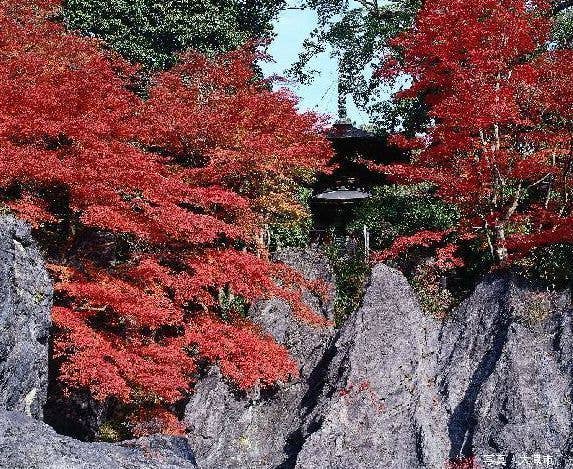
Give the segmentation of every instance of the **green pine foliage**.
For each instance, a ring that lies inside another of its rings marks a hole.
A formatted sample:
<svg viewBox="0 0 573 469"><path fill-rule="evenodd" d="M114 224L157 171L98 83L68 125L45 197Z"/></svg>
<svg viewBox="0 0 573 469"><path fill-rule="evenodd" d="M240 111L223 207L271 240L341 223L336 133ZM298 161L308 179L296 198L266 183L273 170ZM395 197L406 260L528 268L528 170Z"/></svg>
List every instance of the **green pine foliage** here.
<svg viewBox="0 0 573 469"><path fill-rule="evenodd" d="M193 49L206 54L214 54L236 49L251 38L264 38L272 36L272 21L286 2L282 0L79 0L65 0L64 5L64 18L68 28L103 39L112 49L116 50L132 62L141 63L151 70L165 69L174 64L178 52Z"/></svg>

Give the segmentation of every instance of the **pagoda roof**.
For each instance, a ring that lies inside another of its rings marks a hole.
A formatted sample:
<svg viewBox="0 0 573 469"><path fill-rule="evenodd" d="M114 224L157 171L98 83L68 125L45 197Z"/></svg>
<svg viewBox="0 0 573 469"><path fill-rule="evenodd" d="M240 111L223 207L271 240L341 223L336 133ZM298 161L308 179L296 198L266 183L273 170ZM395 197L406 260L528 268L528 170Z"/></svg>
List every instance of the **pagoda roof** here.
<svg viewBox="0 0 573 469"><path fill-rule="evenodd" d="M359 190L352 190L341 187L340 189L334 190L330 190L319 194L314 197L314 200L318 202L340 202L338 203L351 202L370 198L370 194L366 192Z"/></svg>
<svg viewBox="0 0 573 469"><path fill-rule="evenodd" d="M363 130L356 127L348 121L339 121L332 126L326 133L327 138L331 140L347 139L364 140L376 140L377 138L375 135Z"/></svg>

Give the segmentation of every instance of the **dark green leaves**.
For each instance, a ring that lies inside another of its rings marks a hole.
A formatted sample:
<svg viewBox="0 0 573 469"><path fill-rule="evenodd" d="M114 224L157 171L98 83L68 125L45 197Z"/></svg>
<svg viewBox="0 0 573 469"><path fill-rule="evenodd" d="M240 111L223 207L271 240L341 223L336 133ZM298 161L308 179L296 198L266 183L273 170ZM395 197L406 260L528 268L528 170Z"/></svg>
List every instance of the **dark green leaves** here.
<svg viewBox="0 0 573 469"><path fill-rule="evenodd" d="M284 5L284 0L70 0L64 1L64 16L68 27L84 34L100 37L111 47L133 62L141 63L151 70L165 69L174 64L177 52L194 49L210 55L235 49L251 38L264 38L272 35L272 22L276 15Z"/></svg>

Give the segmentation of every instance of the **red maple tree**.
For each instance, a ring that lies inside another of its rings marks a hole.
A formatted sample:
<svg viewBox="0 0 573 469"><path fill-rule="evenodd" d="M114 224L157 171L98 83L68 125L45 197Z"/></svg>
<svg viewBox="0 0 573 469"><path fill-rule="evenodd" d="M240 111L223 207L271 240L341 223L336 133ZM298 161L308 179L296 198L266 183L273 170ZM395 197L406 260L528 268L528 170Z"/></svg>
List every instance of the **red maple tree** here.
<svg viewBox="0 0 573 469"><path fill-rule="evenodd" d="M322 126L316 115L292 113L296 100L286 91L273 92L269 82L257 80L251 64L265 57L255 51L252 44L247 44L244 49L210 60L196 53L187 53L176 67L155 77L154 85L140 115L143 141L151 147L161 149L162 153L177 161L187 161L188 169L185 176L195 185L220 185L249 199L255 212L268 221L300 216L304 210L296 203L296 192L301 182L310 182L317 170L327 170L326 166L331 150L328 140L316 137Z"/></svg>
<svg viewBox="0 0 573 469"><path fill-rule="evenodd" d="M573 53L567 50L553 50L550 40L551 27L550 2L518 0L427 0L420 11L413 28L394 41L404 54L399 59L389 59L384 76L400 74L410 77L411 86L399 94L399 98L408 99L422 95L430 109L430 125L425 132L414 137L403 135L394 136L395 143L412 151L412 164L386 166L381 169L402 182L431 182L435 188L435 195L458 208L461 220L453 232L432 233L431 238L443 246L442 261L451 266L459 265L455 250L448 243L477 239L499 264L525 254L534 247L551 243L573 241L572 207L572 112L573 94L567 78L572 75ZM427 233L398 241L388 254L428 240Z"/></svg>
<svg viewBox="0 0 573 469"><path fill-rule="evenodd" d="M323 167L330 158L330 147L317 131L321 124L315 116L296 113L294 101L282 93L273 93L253 70L254 53L248 47L212 62L192 54L176 68L155 78L146 101L133 92L136 69L111 52L102 52L99 42L69 33L50 17L57 17L58 2L13 1L0 5L0 168L0 194L5 205L33 223L47 253L56 283L54 358L58 364L59 379L67 392L87 390L98 400L114 399L130 409L134 434L150 431L144 420L156 419L168 431L178 427L170 409L190 392L202 363L218 363L223 373L241 389L284 381L297 373L297 365L275 341L233 310L223 312L220 299L222 291L251 301L276 295L290 301L299 316L317 323L325 323L302 304L303 277L283 265L270 263L256 238L266 217L264 198L273 192L264 185L274 180L295 184Z"/></svg>

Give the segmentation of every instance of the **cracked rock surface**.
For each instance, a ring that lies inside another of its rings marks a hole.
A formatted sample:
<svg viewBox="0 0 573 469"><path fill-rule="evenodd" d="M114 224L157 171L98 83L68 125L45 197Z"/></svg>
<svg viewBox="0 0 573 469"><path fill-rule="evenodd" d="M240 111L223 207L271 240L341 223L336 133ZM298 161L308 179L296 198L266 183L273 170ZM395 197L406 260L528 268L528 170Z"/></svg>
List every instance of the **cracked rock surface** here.
<svg viewBox="0 0 573 469"><path fill-rule="evenodd" d="M541 457L553 467L573 468L573 315L569 293L549 293L535 289L512 275L488 275L444 323L424 314L403 274L384 265L375 266L362 306L348 318L339 331L318 337L301 325L294 325L286 308L281 314L281 302L271 301L257 307L260 323L291 350L302 366L301 380L264 396L235 396L216 370L212 370L187 407L187 418L195 433L192 439L200 467L245 467L288 469L377 469L442 469L449 459L473 455L487 469L492 461L512 469Z"/></svg>
<svg viewBox="0 0 573 469"><path fill-rule="evenodd" d="M322 376L308 412L304 442L297 457L296 469L335 468L391 468L442 467L449 449L445 431L445 417L437 392L435 381L438 322L427 316L422 312L405 278L398 272L384 265L377 265L374 269L363 303L359 310L348 318L330 349L323 369L316 369Z"/></svg>
<svg viewBox="0 0 573 469"><path fill-rule="evenodd" d="M31 235L28 225L11 216L0 216L0 402L1 406L9 410L17 410L37 418L42 418L43 406L46 400L48 377L48 341L50 325L50 314L52 302L52 284L44 267L44 263Z"/></svg>
<svg viewBox="0 0 573 469"><path fill-rule="evenodd" d="M471 297L460 306L443 326L439 342L439 385L448 415L448 435L450 442L450 456L475 454L486 468L488 455L502 455L506 468L523 467L535 458L541 458L541 464L551 463L545 467L573 467L572 451L573 423L572 405L573 381L573 315L569 293L550 293L532 289L524 281L510 275L502 276L490 276L480 283Z"/></svg>
<svg viewBox="0 0 573 469"><path fill-rule="evenodd" d="M119 444L99 443L86 443L64 436L58 435L50 426L18 412L0 411L0 468L5 469L164 469L196 469L193 454L185 438L158 436L148 437Z"/></svg>

